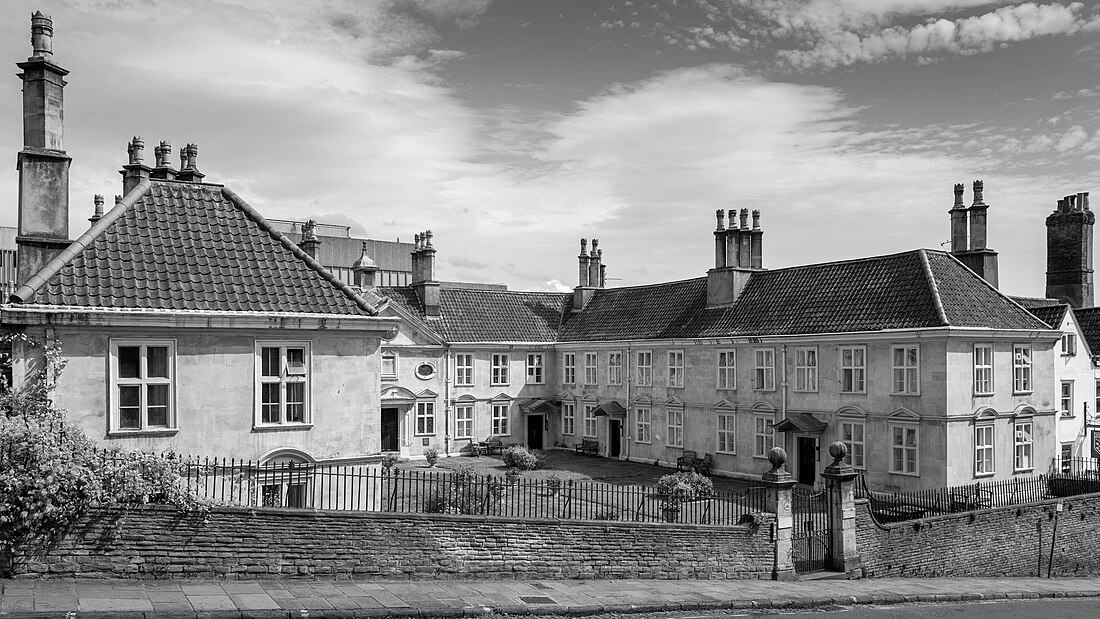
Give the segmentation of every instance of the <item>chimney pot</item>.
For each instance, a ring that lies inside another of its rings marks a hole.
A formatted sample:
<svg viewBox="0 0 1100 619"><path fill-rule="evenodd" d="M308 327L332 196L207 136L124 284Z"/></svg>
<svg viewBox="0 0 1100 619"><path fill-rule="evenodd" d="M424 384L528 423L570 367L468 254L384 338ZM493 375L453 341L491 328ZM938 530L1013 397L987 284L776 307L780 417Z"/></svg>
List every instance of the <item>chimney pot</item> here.
<svg viewBox="0 0 1100 619"><path fill-rule="evenodd" d="M716 230L719 231L723 231L725 228L724 221L724 217L725 213L723 209L717 209L716 212L717 225Z"/></svg>
<svg viewBox="0 0 1100 619"><path fill-rule="evenodd" d="M433 249L432 241L433 235L432 230L427 230L424 234L424 241L425 249Z"/></svg>
<svg viewBox="0 0 1100 619"><path fill-rule="evenodd" d="M964 183L958 183L954 185L954 205L957 207L962 207L964 203L964 197L963 199L964 189Z"/></svg>
<svg viewBox="0 0 1100 619"><path fill-rule="evenodd" d="M49 58L52 56L52 44L53 28L52 19L37 10L31 17L31 29L32 57Z"/></svg>
<svg viewBox="0 0 1100 619"><path fill-rule="evenodd" d="M143 160L144 141L138 136L134 136L127 148L128 158L128 163L131 165L135 165L142 164Z"/></svg>
<svg viewBox="0 0 1100 619"><path fill-rule="evenodd" d="M760 230L760 220L761 212L758 210L752 210L752 230Z"/></svg>
<svg viewBox="0 0 1100 619"><path fill-rule="evenodd" d="M976 180L973 182L974 204L984 204L983 197L984 182L981 180Z"/></svg>
<svg viewBox="0 0 1100 619"><path fill-rule="evenodd" d="M154 147L155 163L155 167L160 168L169 167L169 162L168 160L172 150L170 142L166 141L161 141L158 145Z"/></svg>
<svg viewBox="0 0 1100 619"><path fill-rule="evenodd" d="M120 204L123 198L123 196L121 195L117 195L116 193L114 200L115 204Z"/></svg>
<svg viewBox="0 0 1100 619"><path fill-rule="evenodd" d="M93 199L94 205L94 214L89 218L89 222L94 225L98 220L102 218L104 210L103 208L104 202L104 197L100 194L95 194Z"/></svg>
<svg viewBox="0 0 1100 619"><path fill-rule="evenodd" d="M741 209L740 214L740 230L749 230L748 218L749 218L749 209Z"/></svg>

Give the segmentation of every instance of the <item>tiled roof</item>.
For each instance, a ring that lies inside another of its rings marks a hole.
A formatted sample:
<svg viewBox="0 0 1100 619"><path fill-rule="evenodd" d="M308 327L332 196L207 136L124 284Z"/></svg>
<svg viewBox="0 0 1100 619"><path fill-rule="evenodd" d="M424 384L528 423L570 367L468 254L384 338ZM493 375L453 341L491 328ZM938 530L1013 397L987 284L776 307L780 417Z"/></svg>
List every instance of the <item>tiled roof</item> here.
<svg viewBox="0 0 1100 619"><path fill-rule="evenodd" d="M1074 314L1091 351L1095 354L1100 354L1100 307L1091 307L1087 308L1079 308L1074 310Z"/></svg>
<svg viewBox="0 0 1100 619"><path fill-rule="evenodd" d="M502 291L443 287L440 291L441 317L427 321L440 337L449 342L476 342L499 341L524 342L556 342L563 312L571 305L572 295L565 293ZM378 288L378 292L414 315L423 318L423 309L412 287Z"/></svg>
<svg viewBox="0 0 1100 619"><path fill-rule="evenodd" d="M1055 299L1015 296L1011 296L1012 299L1027 309L1055 306L1063 304L1063 302Z"/></svg>
<svg viewBox="0 0 1100 619"><path fill-rule="evenodd" d="M624 288L598 289L582 312L571 312L572 294L441 290L441 320L430 322L446 341L550 341L575 342L859 332L951 326L1008 329L1049 329L1047 325L985 282L948 253L929 250L916 250L892 255L756 272L751 277L734 305L707 309L707 278ZM390 288L382 293L422 317L418 299L410 288ZM562 316L560 329L555 321Z"/></svg>
<svg viewBox="0 0 1100 619"><path fill-rule="evenodd" d="M199 310L233 312L277 312L352 315L374 314L377 310L278 232L273 231L259 214L230 191L215 185L152 180L143 183L64 252L13 294L12 302L102 308L127 309Z"/></svg>

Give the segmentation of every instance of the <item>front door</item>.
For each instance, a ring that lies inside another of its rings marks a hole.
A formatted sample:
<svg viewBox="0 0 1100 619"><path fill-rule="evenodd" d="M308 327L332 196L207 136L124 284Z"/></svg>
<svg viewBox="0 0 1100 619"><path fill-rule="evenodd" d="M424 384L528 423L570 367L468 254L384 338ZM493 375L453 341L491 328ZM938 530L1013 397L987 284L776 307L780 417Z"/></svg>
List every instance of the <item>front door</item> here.
<svg viewBox="0 0 1100 619"><path fill-rule="evenodd" d="M381 411L381 451L398 451L398 429L399 411L395 408L383 408Z"/></svg>
<svg viewBox="0 0 1100 619"><path fill-rule="evenodd" d="M621 421L617 419L610 419L608 423L608 457L619 457L621 450Z"/></svg>
<svg viewBox="0 0 1100 619"><path fill-rule="evenodd" d="M816 443L816 439L809 437L797 437L798 457L798 483L809 485L814 485L816 480L817 452Z"/></svg>
<svg viewBox="0 0 1100 619"><path fill-rule="evenodd" d="M535 449L539 450L543 449L543 437L544 417L541 415L527 415L527 447L530 449Z"/></svg>

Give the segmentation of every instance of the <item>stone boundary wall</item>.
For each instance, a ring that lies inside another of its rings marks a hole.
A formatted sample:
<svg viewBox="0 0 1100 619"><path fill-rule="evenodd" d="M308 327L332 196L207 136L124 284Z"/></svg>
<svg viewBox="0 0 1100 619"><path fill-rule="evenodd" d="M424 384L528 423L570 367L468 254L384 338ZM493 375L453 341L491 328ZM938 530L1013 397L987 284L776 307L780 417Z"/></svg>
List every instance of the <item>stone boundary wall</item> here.
<svg viewBox="0 0 1100 619"><path fill-rule="evenodd" d="M1048 564L1052 576L1098 575L1100 569L1100 494L1089 494L1001 508L985 509L959 514L881 525L873 520L867 499L856 501L857 542L864 577L1047 576Z"/></svg>
<svg viewBox="0 0 1100 619"><path fill-rule="evenodd" d="M586 578L705 579L770 579L776 554L771 532L775 518L769 514L755 514L755 524L730 527L601 521L529 520L470 516L307 511L282 509L217 508L206 514L184 514L172 507L144 506L125 509L98 508L90 512L49 552L17 562L15 573L23 577L50 576L121 578L262 578L272 576L322 577L341 579L443 578L448 579L582 579Z"/></svg>

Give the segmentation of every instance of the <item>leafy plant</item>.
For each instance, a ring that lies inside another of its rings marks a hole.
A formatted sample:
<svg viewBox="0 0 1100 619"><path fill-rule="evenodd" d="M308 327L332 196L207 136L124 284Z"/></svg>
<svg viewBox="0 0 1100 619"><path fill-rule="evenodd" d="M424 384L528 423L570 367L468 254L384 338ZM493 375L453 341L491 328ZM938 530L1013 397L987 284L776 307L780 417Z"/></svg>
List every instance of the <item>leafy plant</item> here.
<svg viewBox="0 0 1100 619"><path fill-rule="evenodd" d="M425 501L425 511L432 513L479 515L488 513L504 494L504 481L499 477L479 475L472 467L463 466L456 469L449 477L449 489L434 494Z"/></svg>
<svg viewBox="0 0 1100 619"><path fill-rule="evenodd" d="M424 450L424 454L425 458L429 465L433 465L437 462L439 457L439 453L437 449L429 447Z"/></svg>
<svg viewBox="0 0 1100 619"><path fill-rule="evenodd" d="M679 472L660 477L656 485L656 492L660 497L665 508L677 510L682 502L714 496L713 482L707 477L695 472Z"/></svg>
<svg viewBox="0 0 1100 619"><path fill-rule="evenodd" d="M387 453L382 456L381 463L384 474L388 475L392 475L399 460L399 455L392 453Z"/></svg>
<svg viewBox="0 0 1100 619"><path fill-rule="evenodd" d="M503 452L502 457L504 464L509 467L527 471L531 470L535 470L539 462L538 457L524 446L515 445L508 448Z"/></svg>

